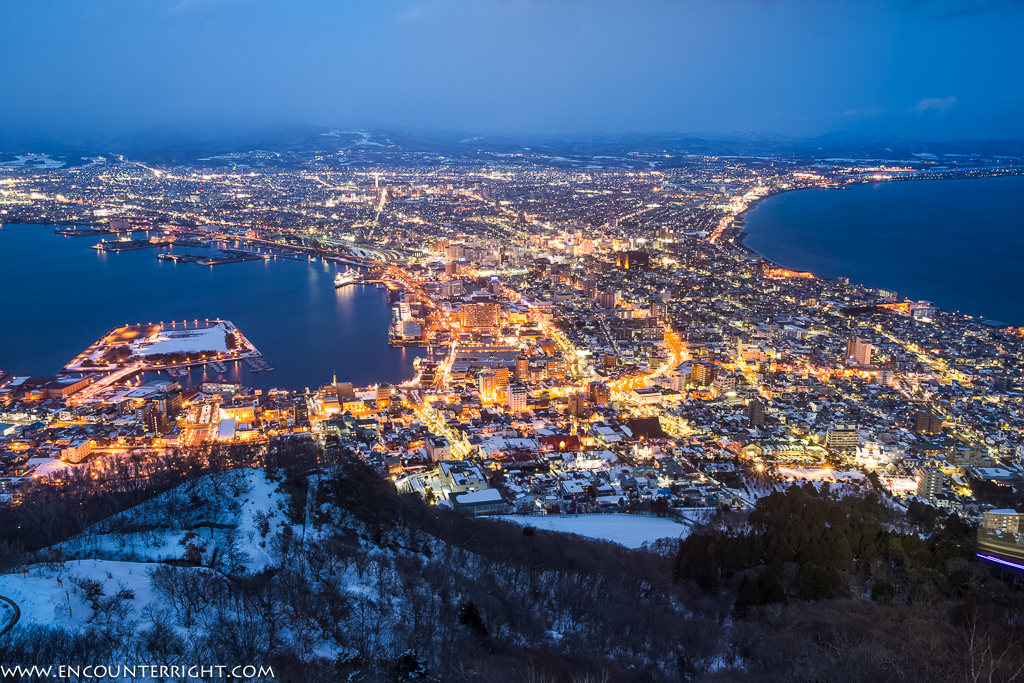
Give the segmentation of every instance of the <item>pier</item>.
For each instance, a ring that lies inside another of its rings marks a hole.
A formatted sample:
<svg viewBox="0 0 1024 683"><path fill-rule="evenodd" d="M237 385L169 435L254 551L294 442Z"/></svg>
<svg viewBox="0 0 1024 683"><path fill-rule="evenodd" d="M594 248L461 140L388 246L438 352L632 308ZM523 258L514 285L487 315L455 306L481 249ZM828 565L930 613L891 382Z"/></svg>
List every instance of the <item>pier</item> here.
<svg viewBox="0 0 1024 683"><path fill-rule="evenodd" d="M258 372L271 371L274 369L264 357L260 355L255 356L246 356L244 359L251 372Z"/></svg>
<svg viewBox="0 0 1024 683"><path fill-rule="evenodd" d="M91 247L95 249L108 252L114 252L138 250L149 248L166 247L171 246L171 242L154 242L147 240L127 240L105 241L105 240Z"/></svg>

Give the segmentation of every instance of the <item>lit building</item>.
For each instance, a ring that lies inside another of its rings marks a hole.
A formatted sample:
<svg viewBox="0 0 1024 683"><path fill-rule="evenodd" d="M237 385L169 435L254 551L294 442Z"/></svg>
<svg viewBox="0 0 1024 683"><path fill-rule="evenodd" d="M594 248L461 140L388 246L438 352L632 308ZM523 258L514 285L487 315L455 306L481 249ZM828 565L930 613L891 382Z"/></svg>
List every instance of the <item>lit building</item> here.
<svg viewBox="0 0 1024 683"><path fill-rule="evenodd" d="M650 257L646 252L640 251L631 250L616 253L616 266L621 269L626 270L647 270L650 266Z"/></svg>
<svg viewBox="0 0 1024 683"><path fill-rule="evenodd" d="M918 496L933 500L942 492L944 475L940 470L932 467L924 467L916 469L915 474L917 483L917 487L916 491Z"/></svg>
<svg viewBox="0 0 1024 683"><path fill-rule="evenodd" d="M563 359L559 358L557 359L550 359L545 362L545 370L547 378L552 379L563 379L565 376L567 368L567 362Z"/></svg>
<svg viewBox="0 0 1024 683"><path fill-rule="evenodd" d="M526 411L527 407L527 391L525 386L520 384L510 384L507 390L507 401L510 412L515 413L520 413Z"/></svg>
<svg viewBox="0 0 1024 683"><path fill-rule="evenodd" d="M714 372L715 366L708 363L696 363L691 366L691 381L693 385L704 387L711 385L714 377Z"/></svg>
<svg viewBox="0 0 1024 683"><path fill-rule="evenodd" d="M481 303L468 303L463 305L460 313L463 327L471 329L486 328L492 328L497 327L500 307L498 303L483 302Z"/></svg>
<svg viewBox="0 0 1024 683"><path fill-rule="evenodd" d="M1020 532L1020 514L1014 510L1010 509L998 509L984 512L983 527L990 530L1016 534Z"/></svg>
<svg viewBox="0 0 1024 683"><path fill-rule="evenodd" d="M848 424L850 425L837 425L827 431L826 438L826 448L837 451L855 451L860 444L860 432L857 425Z"/></svg>
<svg viewBox="0 0 1024 683"><path fill-rule="evenodd" d="M392 386L386 383L378 385L376 392L376 398L378 407L387 407L390 402L390 398L392 394Z"/></svg>
<svg viewBox="0 0 1024 683"><path fill-rule="evenodd" d="M478 386L481 396L481 400L485 402L494 402L497 391L497 378L493 372L486 370L478 375Z"/></svg>
<svg viewBox="0 0 1024 683"><path fill-rule="evenodd" d="M737 385L737 378L735 374L731 372L724 372L716 376L712 383L714 390L719 394L723 394L735 390Z"/></svg>
<svg viewBox="0 0 1024 683"><path fill-rule="evenodd" d="M609 386L603 382L593 381L588 384L589 394L589 400L592 405L602 405L608 403L612 394Z"/></svg>
<svg viewBox="0 0 1024 683"><path fill-rule="evenodd" d="M87 457L92 452L92 442L88 439L76 439L60 450L61 457L67 462L75 464L79 463Z"/></svg>
<svg viewBox="0 0 1024 683"><path fill-rule="evenodd" d="M525 380L529 378L530 372L530 363L528 357L519 355L515 358L515 376L521 380Z"/></svg>
<svg viewBox="0 0 1024 683"><path fill-rule="evenodd" d="M429 457L432 462L437 462L446 461L451 459L451 450L449 442L442 437L436 436L429 436L426 440L426 449Z"/></svg>
<svg viewBox="0 0 1024 683"><path fill-rule="evenodd" d="M871 364L872 345L855 337L848 340L847 351L847 357L852 358L860 365L866 366Z"/></svg>
<svg viewBox="0 0 1024 683"><path fill-rule="evenodd" d="M936 435L942 433L942 419L931 414L930 411L920 411L915 414L914 423L914 430L919 433L923 434Z"/></svg>

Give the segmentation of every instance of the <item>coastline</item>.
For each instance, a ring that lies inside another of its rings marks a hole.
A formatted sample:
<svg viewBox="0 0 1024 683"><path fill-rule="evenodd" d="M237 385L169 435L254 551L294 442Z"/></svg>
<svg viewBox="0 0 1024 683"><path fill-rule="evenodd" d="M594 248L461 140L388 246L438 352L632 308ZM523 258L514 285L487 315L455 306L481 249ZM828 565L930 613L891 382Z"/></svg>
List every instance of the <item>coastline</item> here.
<svg viewBox="0 0 1024 683"><path fill-rule="evenodd" d="M21 299L10 303L8 313L14 320L0 347L0 355L10 358L7 369L25 375L50 376L115 326L126 323L216 317L230 319L277 368L274 372L251 373L247 365L229 364L225 378L234 382L238 378L255 389L300 388L329 380L332 371L358 384L400 383L415 375L413 359L425 354L424 349L388 346L388 328L393 316L387 292L370 285L337 289L332 282L337 264L280 259L238 265L236 269L181 267L140 251L102 256L87 247L100 237L67 238L55 235L47 224L22 223L3 233L5 250L3 262L15 280L23 280L42 266L85 273L99 287L117 287L118 283L148 281L160 291L174 292L173 296L151 297L144 288L126 287L101 314L84 307L73 307L58 318L39 314L63 303L67 284L59 278L44 279L32 295L43 304L34 308ZM297 353L296 338L309 340L308 347ZM26 339L40 339L44 342L27 344ZM203 373L194 370L191 377L198 379Z"/></svg>
<svg viewBox="0 0 1024 683"><path fill-rule="evenodd" d="M925 178L901 176L883 179L855 179L840 186L808 187L777 189L752 201L740 212L735 215L723 242L728 242L749 254L757 257L766 268L790 271L797 273L806 273L817 279L834 281L839 278L828 277L808 269L785 265L771 259L744 242L749 234L744 228L747 224L746 215L760 205L762 201L784 194L804 190L829 189L844 190L851 189L853 186L900 182L921 182L937 180L961 180L986 179L1008 177L1024 177L1024 169L1014 168L1013 172L995 173L974 176L952 175ZM960 314L977 319L980 323L994 327L1014 327L1016 323L1000 321L979 315L972 315L935 306L936 309L948 314ZM868 286L860 282L850 284Z"/></svg>

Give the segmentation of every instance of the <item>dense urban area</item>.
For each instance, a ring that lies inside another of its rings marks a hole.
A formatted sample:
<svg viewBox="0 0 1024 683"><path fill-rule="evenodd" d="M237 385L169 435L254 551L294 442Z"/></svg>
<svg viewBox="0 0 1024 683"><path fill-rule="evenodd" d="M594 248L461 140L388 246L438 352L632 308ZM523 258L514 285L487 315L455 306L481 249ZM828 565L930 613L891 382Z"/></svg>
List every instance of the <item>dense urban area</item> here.
<svg viewBox="0 0 1024 683"><path fill-rule="evenodd" d="M231 600L228 589L189 607L181 566L224 567L225 575L255 575L287 564L308 524L358 524L377 547L418 554L418 568L443 558L468 576L502 574L493 568L550 529L611 540L646 553L635 560L616 547L495 580L448 605L418 605L406 554L390 560L394 576L374 572L380 557L353 551L361 587L404 596L410 632L400 653L380 633L400 625L362 622L358 644L330 632L330 614L284 628L300 660L328 656L337 676L385 670L395 681L435 675L445 680L499 680L516 647L547 646L577 655L588 631L616 680L695 679L757 664L782 680L926 680L874 659L877 677L840 679L836 673L866 645L832 643L835 669L781 668L767 639L715 650L734 617L760 610L780 630L825 616L764 613L765 606L798 599L811 611L824 600L863 594L867 604L921 603L922 586L966 585L988 570L1011 590L1024 557L1021 517L1024 470L1024 331L846 280L785 269L744 247L744 212L768 195L805 188L841 188L855 183L1021 173L1019 161L925 154L908 161L633 153L555 156L530 148L457 154L411 151L377 134L333 131L316 151L231 153L174 165L111 156L67 159L25 155L0 164L0 222L49 225L65 234L104 235L101 250L150 249L154 258L174 258L219 267L249 260L284 258L345 264L336 286L386 288L394 309L389 343L426 350L407 382L358 387L324 367L323 386L259 390L224 380L225 363L245 363L255 372L274 372L253 342L228 319L118 326L48 377L26 376L11 357L0 371L0 513L27 519L59 491L98 497L175 472L201 471L202 500L174 488L103 521L87 518L73 532L6 550L58 553L64 561L117 564L106 583L171 602L190 628L203 610ZM653 631L678 601L712 600L729 582L738 593L728 606L678 607L695 621L671 644L659 633L627 653L613 611L645 610L646 598L613 587L580 589L581 604L608 599L606 623L567 602L543 629L498 602L539 581L563 581L592 562L599 579L630 563L660 605L643 627ZM752 548L758 534L772 536L786 505L833 521L823 533L830 560L812 563L806 549ZM552 680L573 669L577 680L601 680L599 670L568 659L514 680ZM162 517L156 499L181 513L170 541L125 521ZM79 588L82 613L111 625L100 587ZM170 561L140 588L120 572L128 561ZM202 526L222 514L238 522L238 539L227 543ZM1011 658L979 650L976 659L1008 681ZM874 526L887 539L868 542L834 520ZM652 576L663 570L694 595L676 598ZM469 516L513 521L480 536ZM303 555L306 569L327 576L322 549ZM324 473L340 458L351 475L343 480ZM884 569L866 569L867 552L892 561ZM186 257L161 249L173 243L204 253ZM303 465L303 475L274 473L289 470L288 453ZM919 562L942 579L906 574ZM53 583L50 568L23 580ZM204 368L204 381L195 382L185 368ZM444 610L455 635L441 637ZM803 659L782 648L788 666ZM885 645L899 658L898 638Z"/></svg>

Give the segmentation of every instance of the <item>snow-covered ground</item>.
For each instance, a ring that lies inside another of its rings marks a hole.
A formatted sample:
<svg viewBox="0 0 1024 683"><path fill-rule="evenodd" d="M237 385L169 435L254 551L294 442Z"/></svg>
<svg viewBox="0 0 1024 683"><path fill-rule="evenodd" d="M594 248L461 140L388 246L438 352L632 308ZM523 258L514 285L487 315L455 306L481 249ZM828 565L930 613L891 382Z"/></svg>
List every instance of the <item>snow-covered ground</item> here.
<svg viewBox="0 0 1024 683"><path fill-rule="evenodd" d="M166 607L161 597L155 594L149 572L160 565L108 560L77 560L65 562L58 566L32 565L29 573L0 575L0 594L12 599L21 609L20 624L36 624L75 630L82 629L97 616L92 603L81 584L85 581L95 581L99 588L98 599L109 606L118 602L126 608L125 618L138 620L146 613L147 607L158 610ZM189 567L185 571L210 572L204 567Z"/></svg>
<svg viewBox="0 0 1024 683"><path fill-rule="evenodd" d="M0 163L0 167L7 168L17 168L30 167L48 169L62 168L66 162L51 158L46 154L37 155L35 154L29 154L27 155L16 155L16 160Z"/></svg>
<svg viewBox="0 0 1024 683"><path fill-rule="evenodd" d="M99 524L59 546L66 555L79 558L149 562L183 559L189 544L201 548L204 562L208 561L216 550L223 559L232 545L240 567L247 573L258 573L271 564L271 540L288 523L285 514L286 496L261 468L205 476L195 482L177 488Z"/></svg>
<svg viewBox="0 0 1024 683"><path fill-rule="evenodd" d="M202 566L182 566L175 571L238 576L258 573L281 562L274 549L274 538L287 527L299 538L303 526L289 523L286 512L289 497L264 469L246 469L209 475L185 484L91 527L84 533L57 546L67 560L29 565L26 572L0 575L0 594L13 600L21 610L20 624L51 626L79 632L97 623L144 623L158 613L171 613L167 593L150 578L154 571L166 571L165 560L181 560L200 551ZM373 595L370 585L348 564L334 575L342 589L357 595ZM0 628L11 618L12 610L0 608ZM175 621L174 626L183 635L192 627ZM304 536L308 540L318 535L311 527ZM332 657L337 651L325 650Z"/></svg>
<svg viewBox="0 0 1024 683"><path fill-rule="evenodd" d="M841 480L854 481L858 481L864 479L864 475L860 472L855 470L835 470L827 468L802 468L778 467L777 471L780 476L797 480L837 482Z"/></svg>
<svg viewBox="0 0 1024 683"><path fill-rule="evenodd" d="M537 528L614 542L630 548L640 548L644 543L672 537L677 538L685 537L689 532L689 527L663 518L623 514L583 514L585 515L500 516L499 519Z"/></svg>
<svg viewBox="0 0 1024 683"><path fill-rule="evenodd" d="M55 576L40 565L32 567L32 574L12 574L0 575L0 594L13 600L22 612L19 623L47 625L70 629L82 628L93 615L93 610L64 574L63 586L58 584Z"/></svg>
<svg viewBox="0 0 1024 683"><path fill-rule="evenodd" d="M219 323L211 327L199 329L171 330L163 330L153 342L149 342L138 345L136 352L142 355L179 353L198 353L203 352L224 353L228 351L225 334L229 331L226 323Z"/></svg>

